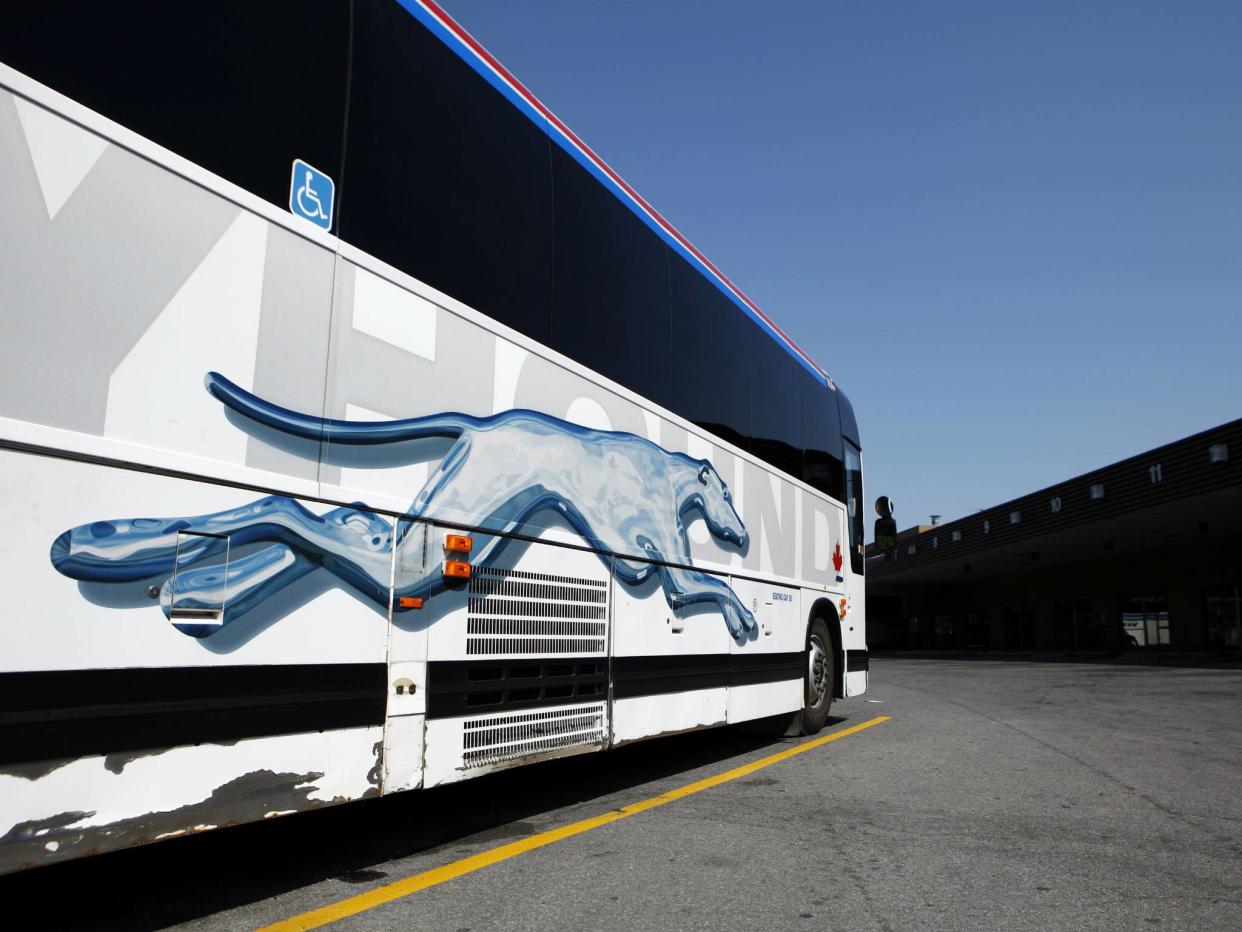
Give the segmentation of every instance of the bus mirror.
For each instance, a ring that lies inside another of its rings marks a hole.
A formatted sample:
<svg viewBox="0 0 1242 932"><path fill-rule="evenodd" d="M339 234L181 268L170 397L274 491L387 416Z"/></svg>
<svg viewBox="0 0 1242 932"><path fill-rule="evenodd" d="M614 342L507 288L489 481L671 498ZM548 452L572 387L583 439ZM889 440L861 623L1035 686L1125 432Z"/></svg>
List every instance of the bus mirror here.
<svg viewBox="0 0 1242 932"><path fill-rule="evenodd" d="M888 496L880 496L875 503L876 511L879 516L874 523L874 532L875 548L878 553L891 554L895 556L897 529L896 521L892 516L894 509L893 501Z"/></svg>

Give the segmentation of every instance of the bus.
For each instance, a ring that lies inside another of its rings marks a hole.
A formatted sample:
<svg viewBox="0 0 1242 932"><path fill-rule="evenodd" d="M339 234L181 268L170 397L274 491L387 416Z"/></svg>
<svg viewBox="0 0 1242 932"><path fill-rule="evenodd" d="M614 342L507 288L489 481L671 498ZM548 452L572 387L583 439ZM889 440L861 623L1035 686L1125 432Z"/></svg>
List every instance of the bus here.
<svg viewBox="0 0 1242 932"><path fill-rule="evenodd" d="M860 436L851 403L823 369L465 31L431 0L209 0L187 14L177 4L42 2L9 9L0 38L0 307L0 508L6 611L0 632L0 872L479 775L495 770L739 721L806 735L823 727L833 698L862 694L867 684Z"/></svg>

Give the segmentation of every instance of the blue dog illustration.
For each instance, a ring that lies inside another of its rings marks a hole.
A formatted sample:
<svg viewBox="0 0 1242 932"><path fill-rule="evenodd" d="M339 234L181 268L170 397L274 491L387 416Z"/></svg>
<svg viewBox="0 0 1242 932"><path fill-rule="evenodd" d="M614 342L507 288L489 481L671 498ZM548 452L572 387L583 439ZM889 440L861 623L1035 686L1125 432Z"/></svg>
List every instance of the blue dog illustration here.
<svg viewBox="0 0 1242 932"><path fill-rule="evenodd" d="M298 413L264 401L214 372L205 378L206 389L236 415L290 437L363 452L383 449L383 466L393 465L393 450L432 437L454 441L407 511L412 518L472 525L492 534L473 559L475 566L492 565L513 539L504 535L522 530L537 512L558 512L626 585L637 586L656 576L671 609L711 604L721 611L732 635L740 641L755 630L755 618L723 580L693 568L686 526L700 515L714 538L743 549L749 538L725 484L709 462L670 452L634 434L588 429L530 409L514 409L486 417L449 413L385 422L351 422ZM71 578L97 582L129 582L167 575L158 597L170 620L174 601L180 610L228 603L227 622L235 619L320 566L359 592L382 612L388 612L393 547L422 546L414 521L398 521L395 541L392 521L367 511L362 503L316 515L288 496L271 495L236 509L189 518L100 520L65 531L51 546L51 560L58 571ZM447 586L438 568L393 590L392 611L401 613L400 596L430 597ZM173 621L183 633L204 638L222 627L181 618ZM228 546L227 570L218 559ZM637 551L652 561L625 558Z"/></svg>

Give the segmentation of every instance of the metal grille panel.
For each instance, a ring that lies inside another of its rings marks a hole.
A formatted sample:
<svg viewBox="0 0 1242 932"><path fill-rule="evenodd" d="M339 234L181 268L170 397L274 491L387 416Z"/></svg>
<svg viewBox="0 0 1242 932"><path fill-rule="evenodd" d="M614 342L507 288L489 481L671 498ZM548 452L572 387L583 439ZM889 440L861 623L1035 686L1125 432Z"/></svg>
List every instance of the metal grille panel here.
<svg viewBox="0 0 1242 932"><path fill-rule="evenodd" d="M482 567L474 572L469 587L466 654L470 656L596 654L605 653L609 607L609 589L607 580Z"/></svg>
<svg viewBox="0 0 1242 932"><path fill-rule="evenodd" d="M606 733L605 708L602 703L560 709L493 715L463 722L463 764L467 767L491 765L570 748L603 745Z"/></svg>

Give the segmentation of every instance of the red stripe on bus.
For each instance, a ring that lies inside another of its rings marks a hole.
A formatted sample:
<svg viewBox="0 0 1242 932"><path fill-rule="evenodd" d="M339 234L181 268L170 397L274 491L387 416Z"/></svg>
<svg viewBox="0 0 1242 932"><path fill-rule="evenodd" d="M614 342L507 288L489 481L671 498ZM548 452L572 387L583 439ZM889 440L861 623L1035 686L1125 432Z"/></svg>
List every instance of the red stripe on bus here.
<svg viewBox="0 0 1242 932"><path fill-rule="evenodd" d="M598 167L621 188L668 233L689 251L742 301L750 308L797 354L824 377L828 378L827 373L808 355L767 315L754 302L621 177L562 121L459 24L433 0L417 0L423 6L477 55Z"/></svg>

